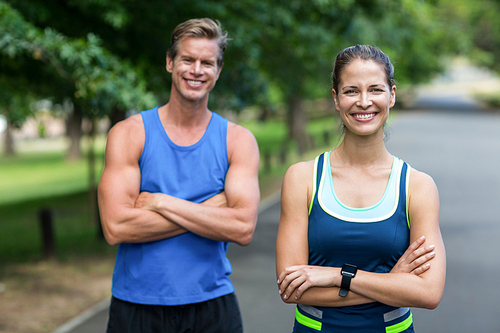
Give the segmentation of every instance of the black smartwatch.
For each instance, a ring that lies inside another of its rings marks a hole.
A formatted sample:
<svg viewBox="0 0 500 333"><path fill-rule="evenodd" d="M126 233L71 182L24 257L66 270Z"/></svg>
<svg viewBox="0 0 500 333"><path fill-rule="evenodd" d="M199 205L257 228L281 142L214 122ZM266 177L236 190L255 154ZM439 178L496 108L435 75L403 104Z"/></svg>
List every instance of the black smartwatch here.
<svg viewBox="0 0 500 333"><path fill-rule="evenodd" d="M346 296L349 290L351 282L351 280L356 274L358 269L357 266L352 265L347 263L342 266L341 272L342 278L341 283L341 287L339 292L339 296L344 297Z"/></svg>

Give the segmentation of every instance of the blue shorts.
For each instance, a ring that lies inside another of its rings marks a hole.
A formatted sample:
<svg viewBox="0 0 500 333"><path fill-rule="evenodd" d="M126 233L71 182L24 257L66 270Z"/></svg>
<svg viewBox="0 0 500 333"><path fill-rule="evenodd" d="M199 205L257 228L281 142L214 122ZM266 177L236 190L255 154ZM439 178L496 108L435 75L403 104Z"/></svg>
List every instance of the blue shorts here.
<svg viewBox="0 0 500 333"><path fill-rule="evenodd" d="M144 333L165 332L180 333L184 332L223 333L243 333L243 327L238 302L234 293L211 300L205 302L175 306L147 305L126 302L112 297L109 314L107 333Z"/></svg>

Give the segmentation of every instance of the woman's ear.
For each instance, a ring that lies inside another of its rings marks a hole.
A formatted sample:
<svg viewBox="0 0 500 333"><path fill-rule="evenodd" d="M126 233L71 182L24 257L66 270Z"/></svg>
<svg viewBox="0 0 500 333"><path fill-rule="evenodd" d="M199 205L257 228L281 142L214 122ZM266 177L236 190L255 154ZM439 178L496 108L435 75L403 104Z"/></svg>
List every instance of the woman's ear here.
<svg viewBox="0 0 500 333"><path fill-rule="evenodd" d="M340 112L339 102L338 99L335 89L332 89L332 93L334 100L336 110Z"/></svg>
<svg viewBox="0 0 500 333"><path fill-rule="evenodd" d="M395 105L396 95L396 91L397 89L395 85L393 85L391 89L390 104L390 108L391 108Z"/></svg>

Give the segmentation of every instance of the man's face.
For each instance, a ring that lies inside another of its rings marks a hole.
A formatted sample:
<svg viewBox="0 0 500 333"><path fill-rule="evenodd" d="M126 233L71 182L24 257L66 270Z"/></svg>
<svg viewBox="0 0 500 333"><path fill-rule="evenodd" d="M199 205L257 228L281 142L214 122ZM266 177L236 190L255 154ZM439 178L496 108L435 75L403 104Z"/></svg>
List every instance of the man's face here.
<svg viewBox="0 0 500 333"><path fill-rule="evenodd" d="M181 98L191 101L200 101L204 99L208 99L208 95L215 85L221 70L217 65L219 49L217 41L204 38L185 37L179 42L177 54L174 60L167 55L167 71L172 74L173 89L172 94L178 93Z"/></svg>

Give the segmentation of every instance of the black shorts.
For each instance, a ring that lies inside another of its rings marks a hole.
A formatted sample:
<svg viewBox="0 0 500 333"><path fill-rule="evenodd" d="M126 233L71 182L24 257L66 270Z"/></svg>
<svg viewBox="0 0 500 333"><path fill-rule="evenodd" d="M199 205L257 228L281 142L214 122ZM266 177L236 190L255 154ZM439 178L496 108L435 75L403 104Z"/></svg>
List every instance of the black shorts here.
<svg viewBox="0 0 500 333"><path fill-rule="evenodd" d="M195 332L212 333L243 333L243 328L241 316L237 299L234 293L204 302L175 306L146 305L127 302L112 297L109 314L107 333L152 333L156 332L169 333Z"/></svg>

